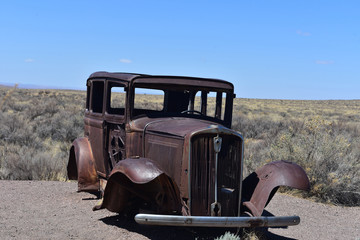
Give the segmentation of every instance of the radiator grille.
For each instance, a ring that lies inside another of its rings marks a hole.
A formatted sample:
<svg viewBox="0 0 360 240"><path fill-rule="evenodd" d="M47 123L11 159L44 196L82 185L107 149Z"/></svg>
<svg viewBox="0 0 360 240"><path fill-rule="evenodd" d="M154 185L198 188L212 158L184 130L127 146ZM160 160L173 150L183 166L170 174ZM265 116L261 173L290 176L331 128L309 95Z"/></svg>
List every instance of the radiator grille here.
<svg viewBox="0 0 360 240"><path fill-rule="evenodd" d="M195 136L192 138L191 155L191 215L198 216L211 215L211 210L210 206L215 200L215 155L213 138L217 135L213 134L201 134ZM237 216L238 210L239 189L240 185L241 159L242 146L241 142L241 138L231 135L220 135L222 138L222 146L218 158L218 200L222 207L221 212L222 216Z"/></svg>

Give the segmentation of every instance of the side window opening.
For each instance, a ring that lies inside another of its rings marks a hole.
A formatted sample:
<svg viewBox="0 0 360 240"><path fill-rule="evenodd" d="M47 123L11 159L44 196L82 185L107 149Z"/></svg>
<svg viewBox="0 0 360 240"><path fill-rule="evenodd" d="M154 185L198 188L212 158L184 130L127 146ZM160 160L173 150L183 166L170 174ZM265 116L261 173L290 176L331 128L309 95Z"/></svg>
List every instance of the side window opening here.
<svg viewBox="0 0 360 240"><path fill-rule="evenodd" d="M104 86L104 82L102 81L93 81L92 84L92 88L91 111L95 113L102 113L103 107Z"/></svg>
<svg viewBox="0 0 360 240"><path fill-rule="evenodd" d="M155 89L135 88L133 116L135 116L146 113L156 112L160 112L164 111L164 100L165 94L163 90Z"/></svg>
<svg viewBox="0 0 360 240"><path fill-rule="evenodd" d="M109 91L109 100L108 113L111 114L124 115L125 110L126 92L124 86L116 85L112 85L114 86L110 86Z"/></svg>

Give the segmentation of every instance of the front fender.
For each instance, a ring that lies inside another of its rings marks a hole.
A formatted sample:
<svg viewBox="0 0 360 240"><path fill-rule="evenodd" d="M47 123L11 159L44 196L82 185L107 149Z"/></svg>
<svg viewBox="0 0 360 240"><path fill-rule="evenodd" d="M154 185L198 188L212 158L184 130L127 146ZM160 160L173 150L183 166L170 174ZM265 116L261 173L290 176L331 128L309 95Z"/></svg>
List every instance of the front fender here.
<svg viewBox="0 0 360 240"><path fill-rule="evenodd" d="M117 163L111 173L106 186L102 203L94 207L94 211L105 208L109 210L109 211L121 213L127 210L131 211L134 210L144 203L148 203L154 207L152 210L158 213L169 213L181 211L181 205L178 188L171 178L166 175L156 163L150 159L144 158L129 158L120 161Z"/></svg>
<svg viewBox="0 0 360 240"><path fill-rule="evenodd" d="M243 205L248 208L251 212L253 216L261 216L264 208L276 190L280 186L287 186L298 189L305 190L309 190L310 186L309 180L304 170L297 164L285 161L276 161L265 165L248 176L243 182Z"/></svg>
<svg viewBox="0 0 360 240"><path fill-rule="evenodd" d="M130 180L134 183L139 184L144 184L149 182L153 180L160 175L164 173L156 163L150 159L144 158L129 158L118 162L110 174L109 181L114 174L120 173L124 174Z"/></svg>
<svg viewBox="0 0 360 240"><path fill-rule="evenodd" d="M78 138L74 141L70 151L68 166L67 165L68 178L72 180L78 180L78 191L95 192L99 191L99 180L96 173L95 162L92 152L91 146L88 138L82 137L84 138Z"/></svg>

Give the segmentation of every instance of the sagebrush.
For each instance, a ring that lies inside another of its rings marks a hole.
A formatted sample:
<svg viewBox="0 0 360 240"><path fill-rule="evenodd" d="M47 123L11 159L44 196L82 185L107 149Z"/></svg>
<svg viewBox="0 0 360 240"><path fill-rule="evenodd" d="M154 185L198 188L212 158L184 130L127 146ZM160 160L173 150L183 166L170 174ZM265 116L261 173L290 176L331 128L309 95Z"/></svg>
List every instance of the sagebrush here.
<svg viewBox="0 0 360 240"><path fill-rule="evenodd" d="M77 137L82 135L83 129L83 114L85 102L85 93L77 91L34 90L16 89L16 92L12 89L0 88L0 99L4 100L0 110L0 179L37 180L66 180L66 167L68 155L68 150L73 140Z"/></svg>
<svg viewBox="0 0 360 240"><path fill-rule="evenodd" d="M310 179L311 185L311 191L307 195L323 201L347 205L360 205L360 114L360 100L336 101L263 100L255 99L234 99L233 128L242 133L245 139L245 172L249 173L268 162L279 160L286 160L295 162L305 169ZM66 180L66 169L69 147L74 139L83 135L83 121L86 93L82 91L50 90L34 90L20 89L14 88L0 88L0 179L45 180ZM155 96L144 95L139 98L146 104L156 107L161 101Z"/></svg>

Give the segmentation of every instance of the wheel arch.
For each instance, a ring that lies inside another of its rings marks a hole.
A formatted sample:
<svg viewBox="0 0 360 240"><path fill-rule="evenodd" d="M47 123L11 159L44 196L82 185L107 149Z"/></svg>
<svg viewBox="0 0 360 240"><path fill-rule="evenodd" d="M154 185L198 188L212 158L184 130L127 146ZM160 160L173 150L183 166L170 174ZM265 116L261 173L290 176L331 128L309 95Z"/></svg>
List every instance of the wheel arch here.
<svg viewBox="0 0 360 240"><path fill-rule="evenodd" d="M132 207L132 206L138 202L131 202L134 198L143 203L145 202L150 203L157 207L154 212L163 213L181 212L181 204L178 187L174 182L159 166L155 161L147 158L127 158L117 163L111 173L106 186L102 203L94 207L94 211L105 208L109 210L109 211L121 213Z"/></svg>
<svg viewBox="0 0 360 240"><path fill-rule="evenodd" d="M78 180L78 191L94 192L98 192L100 187L99 180L96 172L96 168L95 161L93 157L91 146L88 138L85 137L81 138L77 138L73 143L70 149L69 156L69 161L67 167L68 178L71 180Z"/></svg>
<svg viewBox="0 0 360 240"><path fill-rule="evenodd" d="M264 208L269 202L275 193L279 186L286 186L302 190L310 190L310 185L309 180L304 170L298 165L294 163L286 161L276 161L267 164L257 170L244 179L243 184L242 199L243 197L243 205L250 210L253 216L261 216Z"/></svg>

